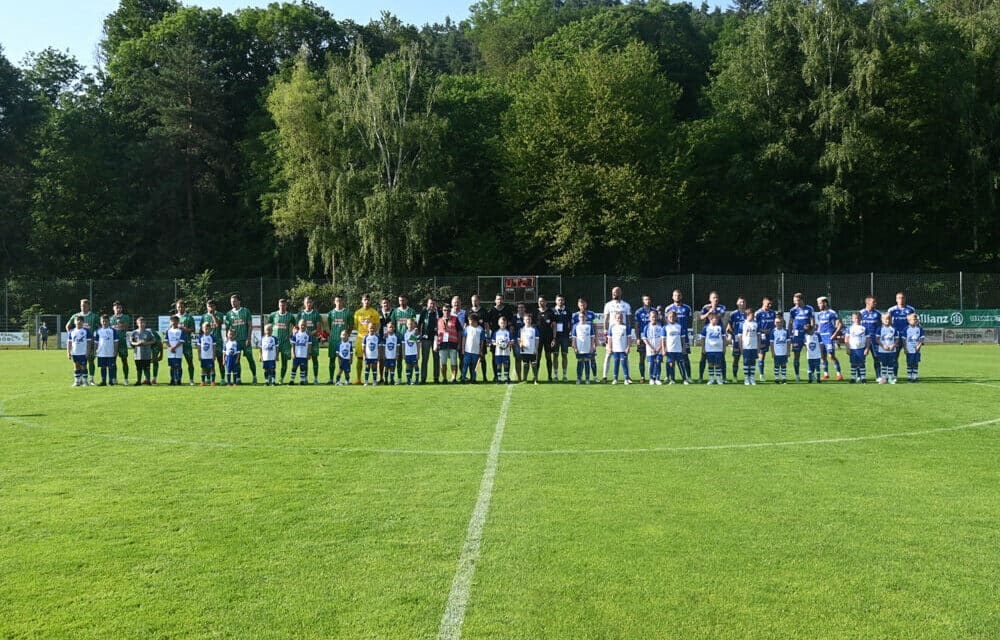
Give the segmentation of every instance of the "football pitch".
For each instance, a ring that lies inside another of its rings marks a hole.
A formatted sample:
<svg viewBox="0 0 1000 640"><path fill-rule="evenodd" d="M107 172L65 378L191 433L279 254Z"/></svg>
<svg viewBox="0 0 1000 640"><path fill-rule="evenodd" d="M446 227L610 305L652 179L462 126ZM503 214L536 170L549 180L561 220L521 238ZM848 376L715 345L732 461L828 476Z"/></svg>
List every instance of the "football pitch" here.
<svg viewBox="0 0 1000 640"><path fill-rule="evenodd" d="M0 351L0 638L471 638L997 638L1000 628L1000 351L996 346L926 347L919 384L794 384L748 387L547 384L502 386L169 388L164 365L158 387L71 388L72 368L63 352Z"/></svg>

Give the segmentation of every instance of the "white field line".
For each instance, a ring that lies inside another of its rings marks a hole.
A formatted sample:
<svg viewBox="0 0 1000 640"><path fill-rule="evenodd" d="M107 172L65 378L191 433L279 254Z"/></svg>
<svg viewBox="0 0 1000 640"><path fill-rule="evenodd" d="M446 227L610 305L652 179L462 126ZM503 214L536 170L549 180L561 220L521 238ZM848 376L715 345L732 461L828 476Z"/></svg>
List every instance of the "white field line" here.
<svg viewBox="0 0 1000 640"><path fill-rule="evenodd" d="M1000 389L1000 384L993 384L977 382L973 382L972 384L985 387L994 388Z"/></svg>
<svg viewBox="0 0 1000 640"><path fill-rule="evenodd" d="M501 408L485 466L476 503L469 522L466 538L461 553L458 565L451 587L447 604L440 623L438 636L439 640L456 640L460 638L473 578L480 554L482 534L490 506L502 439L511 398L513 386L508 386Z"/></svg>

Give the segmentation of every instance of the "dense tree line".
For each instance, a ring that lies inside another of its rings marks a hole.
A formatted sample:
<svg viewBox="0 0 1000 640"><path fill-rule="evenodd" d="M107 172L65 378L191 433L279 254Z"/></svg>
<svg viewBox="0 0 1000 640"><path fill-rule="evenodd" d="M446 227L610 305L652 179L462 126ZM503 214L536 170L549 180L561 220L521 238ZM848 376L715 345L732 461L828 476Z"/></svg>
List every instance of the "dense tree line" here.
<svg viewBox="0 0 1000 640"><path fill-rule="evenodd" d="M221 277L325 275L339 279L430 273L593 272L612 270L626 273L901 270L997 270L1000 264L1000 6L995 0L739 0L727 11L649 0L482 0L464 21L414 27L388 14L366 26L338 19L312 1L230 12L184 6L176 0L123 0L105 20L100 65L92 71L58 49L46 49L14 64L0 53L0 263L3 274L113 278L165 275L214 269Z"/></svg>

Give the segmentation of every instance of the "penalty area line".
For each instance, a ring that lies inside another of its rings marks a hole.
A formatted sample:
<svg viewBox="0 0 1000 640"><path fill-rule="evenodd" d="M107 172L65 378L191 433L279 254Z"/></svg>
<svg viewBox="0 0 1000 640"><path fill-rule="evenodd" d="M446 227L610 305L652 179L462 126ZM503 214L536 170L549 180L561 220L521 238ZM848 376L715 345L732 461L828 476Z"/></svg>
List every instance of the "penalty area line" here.
<svg viewBox="0 0 1000 640"><path fill-rule="evenodd" d="M501 407L482 478L476 503L470 519L465 540L439 628L438 640L458 640L461 636L461 632L477 562L480 555L482 534L490 505L503 435L512 393L514 386L508 386Z"/></svg>

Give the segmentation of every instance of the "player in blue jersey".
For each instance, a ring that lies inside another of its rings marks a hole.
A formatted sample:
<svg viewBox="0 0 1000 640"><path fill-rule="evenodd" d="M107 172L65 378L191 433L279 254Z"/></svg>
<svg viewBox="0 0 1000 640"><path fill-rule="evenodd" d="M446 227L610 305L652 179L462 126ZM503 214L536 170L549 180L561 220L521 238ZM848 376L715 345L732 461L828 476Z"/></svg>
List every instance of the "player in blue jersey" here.
<svg viewBox="0 0 1000 640"><path fill-rule="evenodd" d="M739 338L742 332L743 324L747 317L746 299L741 295L736 302L736 309L730 313L727 328L727 332L732 342L732 354L733 358L732 367L732 374L734 381L738 379L738 375L742 358L742 345Z"/></svg>
<svg viewBox="0 0 1000 640"><path fill-rule="evenodd" d="M822 377L824 380L829 379L829 360L833 360L837 380L843 380L840 364L836 356L836 345L842 339L844 326L836 311L830 309L827 297L821 295L817 300L818 311L815 316L821 342Z"/></svg>
<svg viewBox="0 0 1000 640"><path fill-rule="evenodd" d="M804 304L804 294L796 292L793 296L794 305L789 312L789 319L791 338L791 343L794 356L794 370L797 381L801 381L800 372L800 362L801 352L805 344L806 333L804 328L814 325L814 310L812 306Z"/></svg>
<svg viewBox="0 0 1000 640"><path fill-rule="evenodd" d="M883 321L876 335L880 361L880 373L878 379L879 384L896 384L896 354L898 350L899 340L898 334L892 323L892 317L890 313L884 313Z"/></svg>
<svg viewBox="0 0 1000 640"><path fill-rule="evenodd" d="M916 313L911 313L908 317L908 326L904 334L904 338L907 364L907 373L909 382L914 383L918 381L918 374L919 364L921 360L921 352L925 338L925 334L918 317Z"/></svg>
<svg viewBox="0 0 1000 640"><path fill-rule="evenodd" d="M640 383L645 383L646 379L645 375L646 371L646 349L647 345L644 339L647 327L650 321L650 314L655 312L651 305L651 298L647 295L642 295L642 306L635 311L633 315L633 327L637 342L636 348L639 360ZM652 372L650 376L652 382Z"/></svg>
<svg viewBox="0 0 1000 640"><path fill-rule="evenodd" d="M683 352L683 381L690 383L692 381L690 355L690 332L692 325L693 312L690 306L683 302L683 295L680 289L675 289L672 293L672 303L665 308L666 313L674 312L675 316L675 322L682 328Z"/></svg>
<svg viewBox="0 0 1000 640"><path fill-rule="evenodd" d="M773 302L769 297L763 297L761 308L756 312L754 316L758 326L759 353L757 366L760 379L764 381L765 364L766 356L770 348L771 333L774 329L777 315L773 308Z"/></svg>
<svg viewBox="0 0 1000 640"><path fill-rule="evenodd" d="M865 308L860 311L861 324L865 327L869 341L869 348L873 361L874 370L876 378L880 377L880 365L877 344L877 334L882 322L882 312L876 308L876 298L870 295L865 298Z"/></svg>
<svg viewBox="0 0 1000 640"><path fill-rule="evenodd" d="M787 382L787 365L790 339L788 330L785 327L783 316L779 315L775 319L775 325L770 337L770 341L773 360L774 376L776 384L783 384Z"/></svg>
<svg viewBox="0 0 1000 640"><path fill-rule="evenodd" d="M903 350L906 330L909 325L908 321L908 317L911 313L915 313L915 309L906 303L905 295L902 291L896 292L896 305L888 309L887 312L891 317L893 326L897 333L897 347L895 353L895 365L894 376L898 371L898 365L900 354Z"/></svg>
<svg viewBox="0 0 1000 640"><path fill-rule="evenodd" d="M726 310L724 305L719 304L719 297L717 292L713 291L709 293L709 303L702 306L699 317L702 324L702 328L708 324L712 316L719 315L720 318L724 317ZM699 382L703 382L707 355L706 350L703 344L699 365ZM725 369L725 365L722 368L722 382L719 384L724 384L726 380Z"/></svg>
<svg viewBox="0 0 1000 640"><path fill-rule="evenodd" d="M651 310L648 315L648 321L643 331L639 336L639 340L644 346L644 352L649 362L650 380L649 385L662 385L661 371L664 349L665 336L664 327L660 325L658 315L655 310ZM648 296L644 298L644 303L648 300Z"/></svg>

